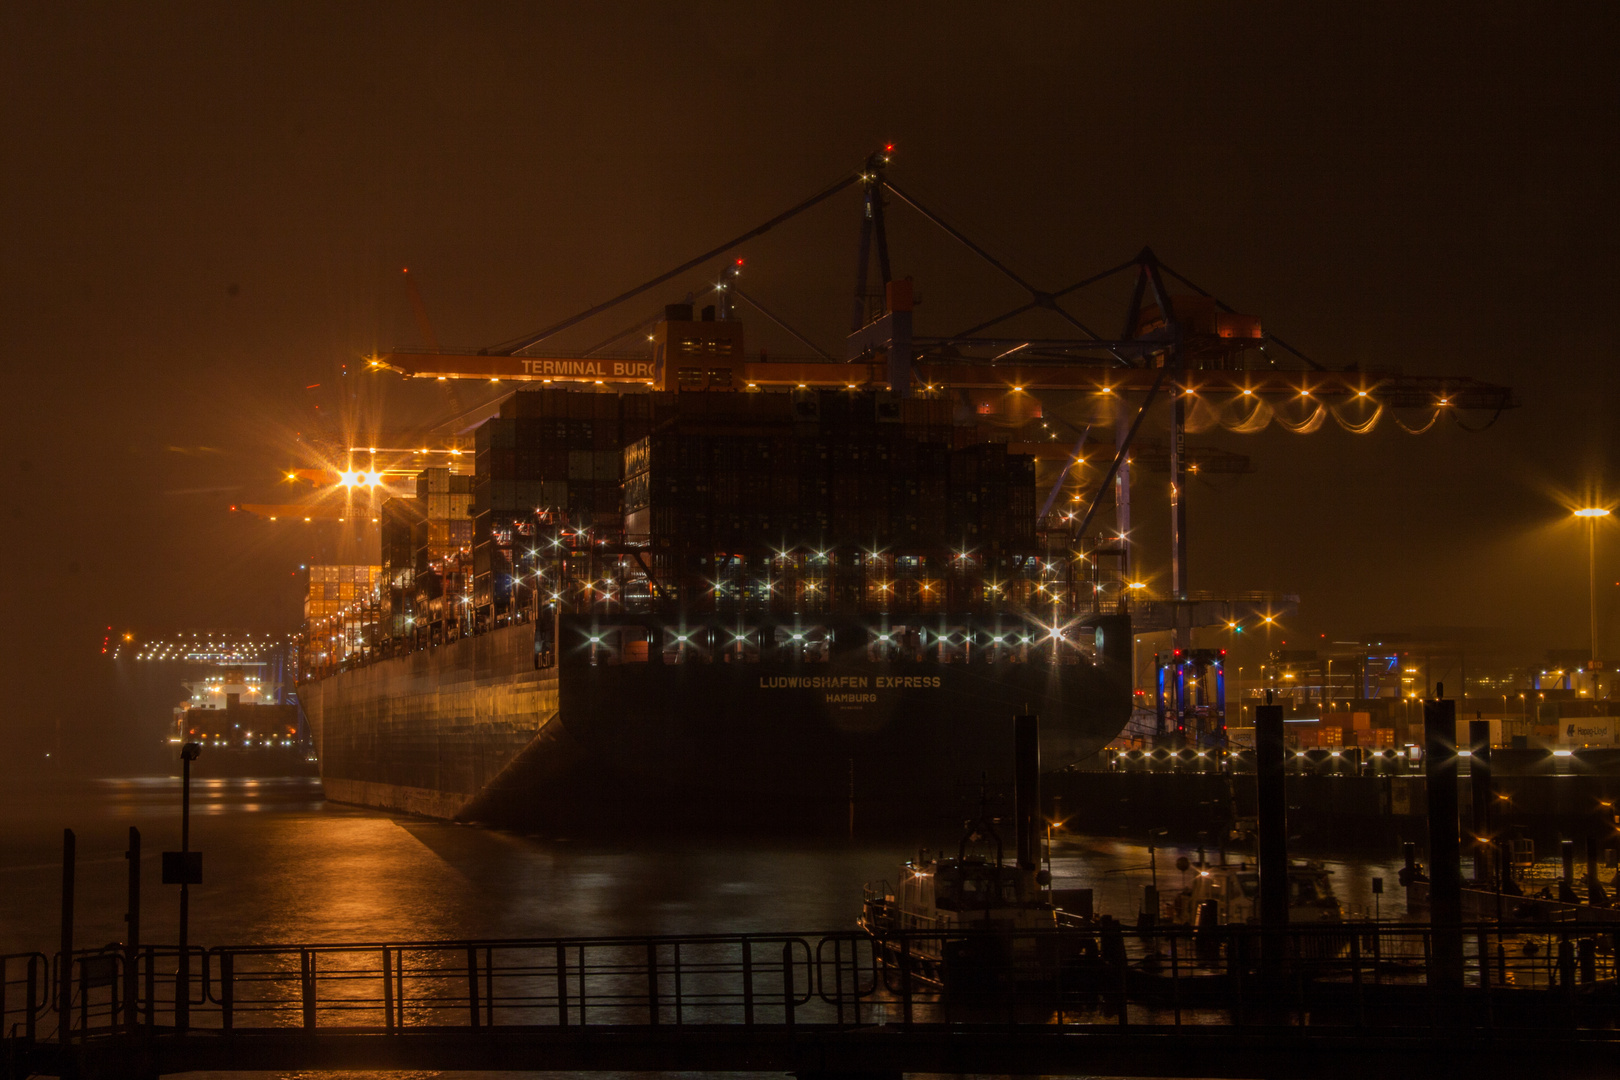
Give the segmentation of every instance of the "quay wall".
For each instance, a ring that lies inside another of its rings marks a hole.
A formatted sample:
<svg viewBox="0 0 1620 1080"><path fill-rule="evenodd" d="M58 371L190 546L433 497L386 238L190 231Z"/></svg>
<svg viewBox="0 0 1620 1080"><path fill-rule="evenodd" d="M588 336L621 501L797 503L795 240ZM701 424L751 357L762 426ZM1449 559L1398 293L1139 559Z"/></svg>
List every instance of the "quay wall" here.
<svg viewBox="0 0 1620 1080"><path fill-rule="evenodd" d="M1254 774L1110 772L1067 771L1043 777L1043 798L1072 831L1142 838L1151 829L1168 829L1171 839L1217 845L1236 819L1254 817ZM1407 840L1427 842L1425 781L1421 775L1367 776L1290 775L1285 780L1290 835L1307 845L1346 846L1385 846ZM1493 831L1534 839L1538 852L1563 839L1597 838L1603 847L1617 844L1616 808L1620 806L1620 775L1590 773L1501 776L1494 778ZM1460 778L1460 828L1473 829L1466 774Z"/></svg>

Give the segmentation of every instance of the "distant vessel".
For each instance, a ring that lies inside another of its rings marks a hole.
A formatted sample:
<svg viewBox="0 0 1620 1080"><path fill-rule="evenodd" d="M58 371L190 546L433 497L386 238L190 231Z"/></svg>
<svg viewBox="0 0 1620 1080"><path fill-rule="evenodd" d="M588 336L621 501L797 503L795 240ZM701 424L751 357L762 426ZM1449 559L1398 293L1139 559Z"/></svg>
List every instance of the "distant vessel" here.
<svg viewBox="0 0 1620 1080"><path fill-rule="evenodd" d="M313 775L317 768L307 739L303 733L296 704L279 700L279 686L266 680L260 663L229 663L216 666L213 674L184 683L189 697L174 707L173 725L168 740L170 744L199 743L206 749L206 772L234 775Z"/></svg>

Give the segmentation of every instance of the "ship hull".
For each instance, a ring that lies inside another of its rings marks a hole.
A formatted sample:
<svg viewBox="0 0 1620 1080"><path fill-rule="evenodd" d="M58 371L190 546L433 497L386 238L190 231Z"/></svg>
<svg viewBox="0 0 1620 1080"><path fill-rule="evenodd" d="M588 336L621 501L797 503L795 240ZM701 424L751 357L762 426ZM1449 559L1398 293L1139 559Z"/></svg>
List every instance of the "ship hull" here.
<svg viewBox="0 0 1620 1080"><path fill-rule="evenodd" d="M534 668L532 628L517 625L300 684L300 697L320 763L324 794L336 801L449 819L458 818L557 714L556 670L541 671Z"/></svg>
<svg viewBox="0 0 1620 1080"><path fill-rule="evenodd" d="M964 796L976 801L980 782L1006 783L1012 776L1012 717L1027 709L1042 717L1042 767L1051 772L1086 758L1114 737L1129 717L1129 678L1123 664L871 662L861 653L818 663L761 660L699 663L569 663L536 669L533 629L516 626L307 683L302 696L317 743L327 798L399 811L536 826L643 828L664 824L803 826L844 829L854 817L861 828L952 814Z"/></svg>

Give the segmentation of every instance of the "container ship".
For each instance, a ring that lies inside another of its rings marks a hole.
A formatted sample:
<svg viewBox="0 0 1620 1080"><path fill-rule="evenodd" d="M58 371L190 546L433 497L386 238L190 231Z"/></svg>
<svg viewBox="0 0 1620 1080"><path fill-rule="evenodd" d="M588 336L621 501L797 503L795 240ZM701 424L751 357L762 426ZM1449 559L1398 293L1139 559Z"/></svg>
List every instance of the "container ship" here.
<svg viewBox="0 0 1620 1080"><path fill-rule="evenodd" d="M854 388L757 388L738 381L742 325L674 305L656 329L658 363L643 389L558 383L514 392L477 431L471 476L431 467L416 477L416 498L390 498L380 507L381 563L370 567L312 567L299 690L329 799L439 817L553 825L647 825L679 820L874 825L942 813L959 794L1011 776L1013 715L1040 714L1042 767L1055 771L1092 755L1122 729L1132 710L1130 617L1095 607L1099 590L1065 532L1040 529L1034 460L1012 452L951 397Z"/></svg>
<svg viewBox="0 0 1620 1080"><path fill-rule="evenodd" d="M268 665L262 662L237 661L217 663L205 677L183 683L189 697L175 706L168 742L172 745L197 742L207 751L206 770L212 776L308 776L316 772L309 741L301 723L296 702L282 700L280 683L265 674Z"/></svg>

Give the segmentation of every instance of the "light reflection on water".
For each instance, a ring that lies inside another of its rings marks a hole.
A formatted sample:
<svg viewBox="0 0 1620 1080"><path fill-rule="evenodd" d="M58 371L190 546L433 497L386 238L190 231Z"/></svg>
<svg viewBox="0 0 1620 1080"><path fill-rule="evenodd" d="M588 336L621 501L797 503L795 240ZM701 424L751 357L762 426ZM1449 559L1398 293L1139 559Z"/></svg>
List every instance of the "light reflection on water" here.
<svg viewBox="0 0 1620 1080"><path fill-rule="evenodd" d="M410 940L754 931L849 930L859 912L863 882L894 879L900 864L918 851L912 839L854 842L767 842L721 838L617 843L568 841L391 815L325 803L314 779L223 779L202 776L192 782L192 847L204 853L204 881L192 894L193 941L206 945L317 941ZM0 949L54 951L58 930L61 828L72 826L78 839L76 936L82 947L120 941L124 932L127 826L143 831L143 909L146 941L174 939L178 891L159 883L159 852L179 847L179 777L156 777L13 786L0 795L7 828L0 850ZM1053 842L1052 863L1058 887L1093 887L1098 909L1133 921L1150 874L1146 846L1117 839L1061 835ZM1402 915L1395 861L1329 860L1335 888L1347 911L1371 912L1370 877L1384 876L1383 917ZM1160 891L1169 894L1186 879L1174 866L1178 854L1196 858L1193 849L1171 846L1156 852ZM957 846L943 828L924 840Z"/></svg>

